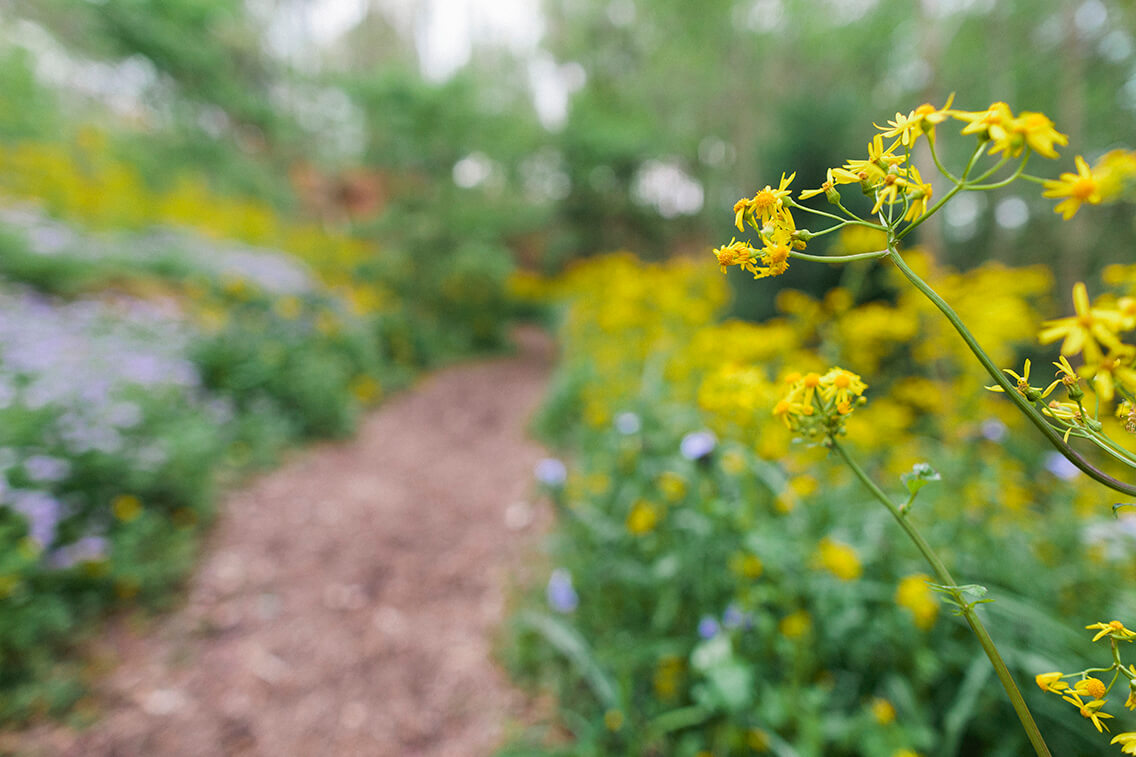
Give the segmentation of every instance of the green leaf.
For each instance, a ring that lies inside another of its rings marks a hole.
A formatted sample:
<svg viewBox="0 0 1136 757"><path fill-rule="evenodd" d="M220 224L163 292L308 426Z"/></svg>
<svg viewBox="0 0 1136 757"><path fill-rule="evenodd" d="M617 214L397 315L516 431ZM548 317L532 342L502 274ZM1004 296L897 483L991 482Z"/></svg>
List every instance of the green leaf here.
<svg viewBox="0 0 1136 757"><path fill-rule="evenodd" d="M922 487L929 483L941 480L940 474L936 471L927 463L918 463L913 466L911 471L902 475L901 479L911 495L915 495Z"/></svg>
<svg viewBox="0 0 1136 757"><path fill-rule="evenodd" d="M975 584L956 586L948 586L927 582L934 591L943 595L945 601L955 605L963 610L968 610L977 604L994 602L994 600L983 598L988 592L987 587ZM972 601L966 601L968 597Z"/></svg>

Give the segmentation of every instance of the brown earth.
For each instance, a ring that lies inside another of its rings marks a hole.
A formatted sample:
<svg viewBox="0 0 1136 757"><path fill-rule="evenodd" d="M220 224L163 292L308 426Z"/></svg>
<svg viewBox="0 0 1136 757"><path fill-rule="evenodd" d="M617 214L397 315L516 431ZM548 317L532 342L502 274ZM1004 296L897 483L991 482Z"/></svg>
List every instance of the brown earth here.
<svg viewBox="0 0 1136 757"><path fill-rule="evenodd" d="M0 745L0 751L31 755L104 756L333 755L470 757L489 754L527 707L490 655L503 614L507 587L517 579L550 514L531 503L533 466L544 453L523 432L544 388L553 353L546 336L528 329L517 333L518 353L511 357L461 365L433 374L414 389L390 399L365 421L353 441L315 446L226 499L182 608L140 630L122 621L97 646L96 655L112 658L114 667L95 688L96 721L90 728L41 727Z"/></svg>

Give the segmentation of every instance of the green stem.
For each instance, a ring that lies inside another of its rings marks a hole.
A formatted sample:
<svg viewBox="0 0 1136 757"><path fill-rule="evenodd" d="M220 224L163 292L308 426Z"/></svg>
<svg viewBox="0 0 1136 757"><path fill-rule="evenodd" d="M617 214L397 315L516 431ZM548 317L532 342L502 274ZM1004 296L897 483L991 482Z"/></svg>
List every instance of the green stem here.
<svg viewBox="0 0 1136 757"><path fill-rule="evenodd" d="M1124 494L1136 497L1136 486L1115 479L1091 464L1065 442L1061 435L1032 405L1017 389L1015 384L996 366L950 306L925 282L909 267L892 246L888 256L907 279L940 310L963 339L971 351L998 385L1002 387L1006 394L1042 433L1050 443L1079 469L1098 482Z"/></svg>
<svg viewBox="0 0 1136 757"><path fill-rule="evenodd" d="M960 184L961 182L948 171L941 163L935 148L935 139L929 139L928 142L931 155L935 165L942 175L954 184Z"/></svg>
<svg viewBox="0 0 1136 757"><path fill-rule="evenodd" d="M989 634L972 606L961 600L958 607L992 664L1031 743L1039 757L1052 757L1021 693ZM848 454L834 438L830 444L840 455L857 477L888 510L929 563L940 584L949 587L958 586L945 565L919 532L894 503Z"/></svg>
<svg viewBox="0 0 1136 757"><path fill-rule="evenodd" d="M1120 461L1124 462L1131 467L1136 467L1136 456L1130 451L1116 444L1111 438L1106 435L1090 429L1086 437L1111 454Z"/></svg>
<svg viewBox="0 0 1136 757"><path fill-rule="evenodd" d="M955 195L966 187L967 179L982 151L985 143L980 143L972 155L965 168L961 180L955 182L955 186L928 210L912 222L895 236L895 241L901 240L936 212Z"/></svg>
<svg viewBox="0 0 1136 757"><path fill-rule="evenodd" d="M822 256L809 254L797 251L790 251L790 255L794 258L816 262L831 263L842 263L870 259L877 259L888 255L889 250L882 250L869 252L845 255L831 256Z"/></svg>
<svg viewBox="0 0 1136 757"><path fill-rule="evenodd" d="M996 189L1006 186L1016 180L1022 173L1031 153L1027 152L1015 172L1005 179L987 184L968 184L966 188L969 191L980 191Z"/></svg>
<svg viewBox="0 0 1136 757"><path fill-rule="evenodd" d="M967 188L969 189L993 175L1003 167L1010 159L1008 154L1004 154L1002 158L993 166L978 177L974 179L975 185L969 185ZM966 181L966 177L964 175L964 181Z"/></svg>
<svg viewBox="0 0 1136 757"><path fill-rule="evenodd" d="M809 241L813 238L828 234L843 228L848 225L848 222L842 222L826 229L814 232L810 232Z"/></svg>
<svg viewBox="0 0 1136 757"><path fill-rule="evenodd" d="M833 204L838 208L854 220L863 223L862 219L857 215L848 210L839 200ZM884 230L883 227L878 227L874 224L864 224L869 225L874 228L879 228L879 230Z"/></svg>
<svg viewBox="0 0 1136 757"><path fill-rule="evenodd" d="M850 215L852 219L844 219L837 215L805 206L799 204L790 197L786 198L789 207L820 216L840 221L842 225L847 224L853 224L865 226L882 231L887 230L882 226L866 222L851 213L838 204L841 210Z"/></svg>

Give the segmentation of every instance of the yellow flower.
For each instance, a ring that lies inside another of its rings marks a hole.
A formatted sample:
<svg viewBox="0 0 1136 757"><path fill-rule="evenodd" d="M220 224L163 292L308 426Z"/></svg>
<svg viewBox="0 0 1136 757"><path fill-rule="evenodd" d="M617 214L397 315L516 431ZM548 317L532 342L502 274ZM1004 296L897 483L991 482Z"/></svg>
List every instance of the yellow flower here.
<svg viewBox="0 0 1136 757"><path fill-rule="evenodd" d="M1114 639L1132 642L1136 637L1136 633L1126 628L1123 623L1117 620L1113 620L1107 623L1101 622L1086 626L1086 630L1099 630L1092 640L1094 643L1107 635Z"/></svg>
<svg viewBox="0 0 1136 757"><path fill-rule="evenodd" d="M921 757L923 756L919 753L909 749L904 748L898 750L893 753L892 757Z"/></svg>
<svg viewBox="0 0 1136 757"><path fill-rule="evenodd" d="M781 275L787 270L790 251L786 245L774 245L761 250L761 258L766 267L757 267L752 270L756 279L773 276Z"/></svg>
<svg viewBox="0 0 1136 757"><path fill-rule="evenodd" d="M907 183L906 179L894 173L887 173L882 178L881 186L877 187L876 200L871 212L877 214L886 201L889 205L898 202L898 195L901 190L906 191Z"/></svg>
<svg viewBox="0 0 1136 757"><path fill-rule="evenodd" d="M799 428L802 417L813 415L814 409L811 405L807 405L801 402L796 402L789 399L783 399L774 406L772 413L775 417L780 417L785 425L789 430L793 431Z"/></svg>
<svg viewBox="0 0 1136 757"><path fill-rule="evenodd" d="M720 266L722 273L726 273L729 266L736 265L753 273L756 262L759 256L758 252L747 243L732 239L731 243L714 249L713 252Z"/></svg>
<svg viewBox="0 0 1136 757"><path fill-rule="evenodd" d="M142 504L138 497L128 494L124 494L116 497L112 502L112 512L117 519L124 522L129 522L134 520L141 514L142 508Z"/></svg>
<svg viewBox="0 0 1136 757"><path fill-rule="evenodd" d="M1108 731L1107 725L1101 722L1104 719L1112 718L1113 716L1100 710L1106 702L1104 700L1094 699L1086 703L1082 699L1080 695L1074 692L1070 692L1062 696L1062 699L1078 707L1080 714L1085 718L1090 720L1099 732Z"/></svg>
<svg viewBox="0 0 1136 757"><path fill-rule="evenodd" d="M1095 391L1102 401L1111 402L1115 393L1115 385L1118 383L1129 390L1136 389L1136 371L1131 364L1135 354L1130 348L1120 351L1112 351L1094 364L1086 364L1082 369L1087 378L1091 379Z"/></svg>
<svg viewBox="0 0 1136 757"><path fill-rule="evenodd" d="M1062 680L1062 674L1059 672L1051 672L1036 675L1035 680L1036 684L1044 691L1055 693L1065 690L1069 688L1068 684Z"/></svg>
<svg viewBox="0 0 1136 757"><path fill-rule="evenodd" d="M1132 190L1134 181L1136 181L1136 152L1127 150L1117 149L1109 152L1102 156L1093 167L1092 174L1097 180L1099 189L1102 199L1106 201L1113 200Z"/></svg>
<svg viewBox="0 0 1136 757"><path fill-rule="evenodd" d="M872 700L869 707L874 718L881 725L887 725L893 722L896 717L896 711L891 702L886 699L877 697Z"/></svg>
<svg viewBox="0 0 1136 757"><path fill-rule="evenodd" d="M660 475L657 483L665 498L669 501L674 502L681 499L686 495L687 487L685 480L677 473L671 471L667 471Z"/></svg>
<svg viewBox="0 0 1136 757"><path fill-rule="evenodd" d="M801 431L810 435L822 432L829 435L842 433L841 418L851 413L855 405L863 403L862 394L867 387L859 376L835 366L823 375L813 372L801 376L795 373L786 377L790 387L784 398L774 407L773 414L782 418L786 426L793 432Z"/></svg>
<svg viewBox="0 0 1136 757"><path fill-rule="evenodd" d="M799 610L783 618L779 624L779 632L785 637L789 639L797 639L802 637L809 633L812 627L812 619L808 612L803 610Z"/></svg>
<svg viewBox="0 0 1136 757"><path fill-rule="evenodd" d="M1078 386L1080 378L1069 362L1065 355L1060 355L1058 362L1051 363L1058 369L1056 376L1057 380L1047 388L1046 393L1047 395L1059 382L1067 387Z"/></svg>
<svg viewBox="0 0 1136 757"><path fill-rule="evenodd" d="M753 752L762 753L769 751L770 745L770 739L768 733L762 729L758 728L750 728L746 734L746 744Z"/></svg>
<svg viewBox="0 0 1136 757"><path fill-rule="evenodd" d="M890 167L901 164L907 158L893 154L899 143L898 139L885 149L883 145L883 138L882 134L876 134L868 147L868 156L867 160L857 159L849 159L842 168L851 174L856 175L859 181L874 184L884 179Z"/></svg>
<svg viewBox="0 0 1136 757"><path fill-rule="evenodd" d="M926 213L927 207L933 193L932 184L923 182L921 175L913 164L908 169L909 188L905 194L910 202L908 210L904 217L904 221L911 221Z"/></svg>
<svg viewBox="0 0 1136 757"><path fill-rule="evenodd" d="M750 553L739 552L732 557L729 563L731 571L740 576L750 579L757 579L762 575L764 568L763 564L759 557Z"/></svg>
<svg viewBox="0 0 1136 757"><path fill-rule="evenodd" d="M782 173L778 189L774 189L769 185L755 194L753 198L740 200L734 205L736 227L740 230L744 230L743 221L747 216L751 216L758 221L763 221L771 218L784 207L784 198L791 194L787 187L795 177L795 172L787 177Z"/></svg>
<svg viewBox="0 0 1136 757"><path fill-rule="evenodd" d="M1004 126L1013 118L1011 110L1005 102L994 102L984 111L954 111L950 114L957 119L968 123L961 131L962 134L976 134L981 139L996 139L1005 133Z"/></svg>
<svg viewBox="0 0 1136 757"><path fill-rule="evenodd" d="M915 626L921 630L927 630L935 623L939 609L939 602L929 584L931 577L925 574L917 573L904 578L899 582L895 595L895 600L897 604L911 612Z"/></svg>
<svg viewBox="0 0 1136 757"><path fill-rule="evenodd" d="M661 519L661 514L658 507L645 500L638 500L634 504L626 519L626 526L629 532L635 535L641 535L652 531L658 524Z"/></svg>
<svg viewBox="0 0 1136 757"><path fill-rule="evenodd" d="M1047 158L1054 159L1058 157L1054 144L1066 145L1069 137L1056 131L1051 120L1042 114L1031 112L1023 112L1019 117L1006 119L990 127L989 132L992 142L989 153L1004 152L1007 157L1021 155L1023 148L1028 147L1033 151Z"/></svg>
<svg viewBox="0 0 1136 757"><path fill-rule="evenodd" d="M360 374L353 379L350 383L349 388L356 400L365 405L372 404L380 398L382 393L382 388L378 381L374 378L365 374Z"/></svg>
<svg viewBox="0 0 1136 757"><path fill-rule="evenodd" d="M799 195L799 200L805 200L820 194L825 194L834 189L836 185L857 183L861 180L857 174L842 168L828 168L826 174L826 179L818 189L803 190Z"/></svg>
<svg viewBox="0 0 1136 757"><path fill-rule="evenodd" d="M827 402L834 403L839 406L849 404L854 398L862 396L867 387L859 375L835 366L827 372L820 380L820 395Z"/></svg>
<svg viewBox="0 0 1136 757"><path fill-rule="evenodd" d="M1043 328L1037 337L1042 344L1048 344L1063 338L1061 353L1065 355L1074 355L1083 351L1086 363L1098 363L1103 356L1098 341L1114 349L1121 347L1116 331L1120 326L1121 317L1119 312L1091 307L1084 283L1078 281L1073 290L1073 297L1075 316L1046 321L1042 323Z"/></svg>
<svg viewBox="0 0 1136 757"><path fill-rule="evenodd" d="M882 137L893 137L898 136L903 146L913 145L920 134L926 134L930 140L934 141L934 127L945 120L950 114L949 108L954 98L953 92L940 110L926 102L905 116L897 112L895 120L888 122L887 127L875 126L883 131Z"/></svg>
<svg viewBox="0 0 1136 757"><path fill-rule="evenodd" d="M1093 677L1088 677L1075 682L1073 689L1076 693L1083 696L1087 696L1094 700L1103 699L1107 692L1107 687L1100 679Z"/></svg>
<svg viewBox="0 0 1136 757"><path fill-rule="evenodd" d="M838 578L844 581L850 581L858 579L862 574L862 565L854 548L849 545L826 537L820 542L815 558L816 563L822 568L829 571Z"/></svg>
<svg viewBox="0 0 1136 757"><path fill-rule="evenodd" d="M619 731L622 727L625 719L623 713L617 709L610 709L605 712L603 720L606 728L610 731L615 732Z"/></svg>
<svg viewBox="0 0 1136 757"><path fill-rule="evenodd" d="M1029 380L1031 365L1031 360L1027 358L1024 363L1023 372L1021 375L1010 369L1003 369L1003 372L1015 379L1017 391L1024 396L1029 396L1030 391L1039 391L1041 397L1047 396L1052 390L1058 382L1055 382L1043 391L1035 389L1030 385ZM1000 385L984 387L990 391L999 392L1004 391Z"/></svg>
<svg viewBox="0 0 1136 757"><path fill-rule="evenodd" d="M1083 203L1098 204L1102 201L1100 186L1083 157L1075 156L1077 173L1062 173L1058 180L1046 180L1043 184L1043 196L1051 198L1066 198L1055 206L1054 211L1062 214L1065 220L1072 218Z"/></svg>
<svg viewBox="0 0 1136 757"><path fill-rule="evenodd" d="M1127 732L1116 735L1110 742L1110 744L1121 744L1123 754L1136 755L1136 732Z"/></svg>

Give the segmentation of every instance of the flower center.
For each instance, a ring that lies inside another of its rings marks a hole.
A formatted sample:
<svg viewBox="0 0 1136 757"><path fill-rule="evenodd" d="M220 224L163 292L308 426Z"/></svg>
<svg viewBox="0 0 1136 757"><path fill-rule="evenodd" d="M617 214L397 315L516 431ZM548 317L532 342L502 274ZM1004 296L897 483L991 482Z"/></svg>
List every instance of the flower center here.
<svg viewBox="0 0 1136 757"><path fill-rule="evenodd" d="M1081 178L1074 182L1070 190L1070 194L1075 198L1082 201L1086 200L1096 191L1096 182L1090 178Z"/></svg>
<svg viewBox="0 0 1136 757"><path fill-rule="evenodd" d="M766 189L758 192L753 199L752 204L753 210L759 214L769 212L777 207L778 199L771 190Z"/></svg>

